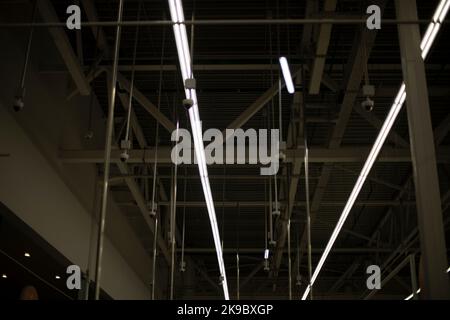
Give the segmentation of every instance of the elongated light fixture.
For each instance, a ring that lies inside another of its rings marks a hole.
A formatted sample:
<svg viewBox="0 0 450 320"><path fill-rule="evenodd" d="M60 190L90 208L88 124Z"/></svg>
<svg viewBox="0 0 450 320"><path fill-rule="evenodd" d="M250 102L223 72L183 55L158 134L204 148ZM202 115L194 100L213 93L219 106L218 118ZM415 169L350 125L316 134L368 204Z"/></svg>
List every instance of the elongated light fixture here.
<svg viewBox="0 0 450 320"><path fill-rule="evenodd" d="M405 300L409 300L413 298L414 297L414 293L411 293L409 296L404 299ZM419 294L421 291L420 287L416 292L416 294Z"/></svg>
<svg viewBox="0 0 450 320"><path fill-rule="evenodd" d="M187 99L191 99L193 103L189 110L189 116L193 134L195 153L198 165L200 177L206 203L215 246L223 290L225 299L229 301L229 295L226 275L221 243L216 216L215 209L210 186L205 158L205 154L202 136L201 122L199 114L197 97L195 88L185 88L185 94ZM187 79L193 79L193 74L192 70L190 52L187 37L186 27L184 23L184 14L181 0L169 0L169 6L172 20L174 23L173 28L176 44L180 66L183 82L185 84Z"/></svg>
<svg viewBox="0 0 450 320"><path fill-rule="evenodd" d="M285 81L286 87L289 93L291 94L295 93L295 89L293 84L292 77L287 60L285 57L280 57L279 60L282 71L283 76Z"/></svg>
<svg viewBox="0 0 450 320"><path fill-rule="evenodd" d="M373 165L374 164L383 145L406 99L406 87L404 82L403 82L387 116L361 172L347 202L343 210L336 226L320 259L318 263L311 279L311 283L307 287L302 297L302 301L306 299L312 286L317 278L325 261L351 210ZM422 57L425 60L440 28L441 23L445 18L450 6L450 0L442 0L437 8L432 21L429 25L421 43Z"/></svg>

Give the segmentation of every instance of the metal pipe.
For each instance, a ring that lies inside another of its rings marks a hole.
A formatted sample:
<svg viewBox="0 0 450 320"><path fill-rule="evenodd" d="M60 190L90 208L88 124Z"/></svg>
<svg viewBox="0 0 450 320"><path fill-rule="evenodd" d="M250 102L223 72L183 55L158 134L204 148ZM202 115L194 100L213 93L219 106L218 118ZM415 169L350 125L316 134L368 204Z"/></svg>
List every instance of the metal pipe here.
<svg viewBox="0 0 450 320"><path fill-rule="evenodd" d="M171 254L171 264L170 287L170 300L173 300L174 296L174 283L175 261L175 226L176 220L175 222L176 216L176 177L177 173L176 166L175 164L174 175L172 182L172 201L170 221L170 232Z"/></svg>
<svg viewBox="0 0 450 320"><path fill-rule="evenodd" d="M305 185L306 201L307 223L307 235L308 257L308 273L309 277L310 295L311 301L313 298L311 283L312 277L312 263L311 250L312 252L311 245L311 217L310 208L309 177L309 164L308 149L306 145L306 140L305 143L305 158L304 162L305 170Z"/></svg>
<svg viewBox="0 0 450 320"><path fill-rule="evenodd" d="M289 291L289 300L292 300L292 273L291 250L291 245L290 222L290 218L287 223L287 231L288 251L288 279L289 283L288 287Z"/></svg>
<svg viewBox="0 0 450 320"><path fill-rule="evenodd" d="M97 253L95 277L95 300L99 299L100 292L101 270L104 237L104 233L108 193L108 187L110 168L111 145L114 121L114 109L116 92L117 72L120 42L121 30L121 25L117 23L114 55L113 70L112 72L111 87L108 116L106 132L106 137L104 159L104 166L103 185L101 206L97 247ZM117 20L119 23L122 19L123 9L123 4L124 0L120 0Z"/></svg>
<svg viewBox="0 0 450 320"><path fill-rule="evenodd" d="M155 218L155 223L154 221L155 227L153 243L153 259L152 264L153 262L152 271L152 286L151 299L154 300L155 300L155 296L156 276L156 268L157 248L157 244L158 224L158 217L156 213Z"/></svg>
<svg viewBox="0 0 450 320"><path fill-rule="evenodd" d="M142 26L171 26L175 24L196 25L281 25L296 25L313 24L317 25L324 24L366 24L368 19L362 19L328 18L326 19L209 19L192 21L187 20L181 23L168 20L126 21L117 22L115 21L85 21L81 22L81 27L119 27ZM0 28L15 28L38 27L66 27L66 22L46 22L44 23L0 23ZM383 25L400 25L423 24L429 24L431 20L425 19L408 20L392 19L383 19ZM440 23L445 24L449 22L445 20Z"/></svg>
<svg viewBox="0 0 450 320"><path fill-rule="evenodd" d="M239 302L240 298L240 265L239 256L239 252L237 252L236 256L236 260L237 276L237 280L236 278L237 284L237 299ZM239 251L239 246L238 249Z"/></svg>

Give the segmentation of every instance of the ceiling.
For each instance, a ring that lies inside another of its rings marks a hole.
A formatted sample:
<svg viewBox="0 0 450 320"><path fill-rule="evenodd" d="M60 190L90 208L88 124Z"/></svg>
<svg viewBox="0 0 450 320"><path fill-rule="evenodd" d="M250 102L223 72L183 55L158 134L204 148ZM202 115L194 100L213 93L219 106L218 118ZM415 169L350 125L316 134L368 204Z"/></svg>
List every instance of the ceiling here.
<svg viewBox="0 0 450 320"><path fill-rule="evenodd" d="M188 35L193 44L193 61L203 128L224 129L274 85L279 79L278 56L287 56L293 71L303 67L303 81L298 81L296 94L290 95L283 89L281 99L283 140L288 140L288 130L304 124L304 137L312 153L317 149L330 149L337 160L311 161L309 168L309 186L312 209L312 267L316 265L353 187L366 156L376 137L402 81L401 59L396 24L385 24L380 31L370 31L357 24L337 24L332 26L319 94L308 93L318 43L322 44L320 25L241 24L188 27ZM314 287L314 294L319 298L362 298L366 293L366 266L372 264L385 265L387 273L409 253L418 253L419 247L411 163L403 161L379 161L375 165ZM213 165L208 168L224 250L224 255L231 295L235 296L237 279L236 256L239 252L240 296L250 298L286 298L288 294L289 264L287 249L271 247L271 271L266 273L261 266L265 246L270 186L274 189L274 178L259 176L259 166ZM171 121L189 129L188 118L181 106L183 91L172 28L159 26L140 26L137 41L135 87ZM196 166L179 166L177 174L177 228L181 235L185 216L185 253L195 263L198 277L194 296L201 298L221 297L211 280L218 283L218 269L208 217ZM183 0L186 19L285 19L324 18L323 1L315 8L306 1L288 1L229 0L225 1ZM445 40L450 32L448 24L444 24L426 63L426 69L433 127L437 128L448 119L450 68L448 62L449 42ZM306 230L305 189L305 172L301 168L295 195L295 206L290 214L293 288L295 297L303 292L308 272L307 258L304 239ZM97 68L110 67L115 35L115 28L105 27L96 34L89 28L81 29L83 63L87 71L104 52ZM150 256L153 251L153 237L127 184L123 180L113 184L111 192L141 239ZM133 149L153 148L158 138L158 148L171 147L170 132L160 125L136 99L132 106L147 145L134 133ZM143 1L127 0L122 20L163 20L170 16L166 0ZM448 158L450 135L445 134L438 143L437 156L448 160L439 162L438 167L448 245L450 170ZM241 128L278 128L279 105L277 93L262 105ZM118 65L121 74L131 81L136 27L123 27ZM407 113L403 109L384 148L397 151L409 149ZM161 188L170 198L172 164L157 164L159 206L163 221L169 215L169 199L161 198ZM134 179L146 200L151 201L153 164L133 163L128 166L131 174L148 176ZM409 269L405 268L380 293L379 297L407 297L410 293ZM327 13L332 17L362 17L370 1L338 0L335 12ZM357 53L366 52L369 83L376 87L374 111L366 112L358 109L364 98L361 91L364 80L365 58L355 59ZM286 195L295 177L293 163L282 163L277 179L283 211L288 200ZM117 17L118 1L94 0L93 5L100 21L114 21ZM107 73L102 73L91 82L95 95L106 116L108 108ZM419 19L430 19L439 1L417 1ZM119 140L126 113L121 101L116 99L115 136ZM383 18L395 18L395 1L377 1L385 4ZM366 150L350 160L341 161L337 154L343 150ZM280 244L284 219L274 218L275 236ZM65 16L65 9L71 1L52 1L59 16ZM108 45L102 48L94 36L102 33ZM78 46L74 32L67 32L74 49ZM182 243L179 238L176 246L179 260ZM113 165L112 175L120 175L121 171ZM299 287L295 284L298 273L303 280ZM280 265L273 257L281 253ZM167 226L163 222L162 231L166 237ZM104 167L98 163L98 169L101 174ZM119 94L126 92L119 85Z"/></svg>

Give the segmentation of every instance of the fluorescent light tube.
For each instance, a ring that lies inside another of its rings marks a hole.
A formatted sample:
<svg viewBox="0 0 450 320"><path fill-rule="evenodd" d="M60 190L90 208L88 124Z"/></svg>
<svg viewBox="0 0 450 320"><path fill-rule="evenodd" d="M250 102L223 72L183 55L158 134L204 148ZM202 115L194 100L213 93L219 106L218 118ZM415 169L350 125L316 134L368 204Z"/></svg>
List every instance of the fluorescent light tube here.
<svg viewBox="0 0 450 320"><path fill-rule="evenodd" d="M438 6L433 16L433 22L438 22L443 9L444 9L445 3L446 5L447 0L441 0L441 1Z"/></svg>
<svg viewBox="0 0 450 320"><path fill-rule="evenodd" d="M194 103L189 110L189 116L193 135L195 154L199 170L200 177L213 236L216 251L220 274L222 279L222 286L225 299L229 301L229 295L221 242L211 190L208 175L205 156L204 146L202 136L201 122L198 110L198 103L195 89L185 89L186 98L192 99ZM184 22L184 16L182 4L180 0L169 0L169 5L172 21L175 22L173 28L178 55L183 82L184 84L186 80L193 77L191 65L191 60L186 29Z"/></svg>
<svg viewBox="0 0 450 320"><path fill-rule="evenodd" d="M450 273L450 267L449 267L446 272L449 273Z"/></svg>
<svg viewBox="0 0 450 320"><path fill-rule="evenodd" d="M450 0L447 0L447 2L439 17L439 22L442 23L444 21L447 14L449 10L450 6Z"/></svg>
<svg viewBox="0 0 450 320"><path fill-rule="evenodd" d="M407 297L403 300L409 300L413 298L414 294L413 293L411 294ZM420 287L416 292L416 294L419 294L421 291Z"/></svg>
<svg viewBox="0 0 450 320"><path fill-rule="evenodd" d="M336 226L318 263L311 279L311 284L308 285L302 297L302 301L306 299L312 286L317 278L326 259L333 246L335 241L341 230L367 177L397 117L406 99L406 87L404 81L397 94L393 104L367 159L343 210ZM423 60L425 59L433 43L440 28L440 22L435 23L431 22L421 43L423 44L422 53ZM444 20L449 8L450 0L442 0L437 9L434 17L439 16L439 22ZM450 268L446 271L449 272Z"/></svg>
<svg viewBox="0 0 450 320"><path fill-rule="evenodd" d="M269 256L269 249L265 249L264 254L264 259L267 260Z"/></svg>
<svg viewBox="0 0 450 320"><path fill-rule="evenodd" d="M281 67L283 76L285 81L286 87L289 93L292 94L296 91L295 90L293 83L292 78L287 60L285 57L280 57L279 60Z"/></svg>
<svg viewBox="0 0 450 320"><path fill-rule="evenodd" d="M421 43L420 47L422 52L428 42L431 34L434 28L434 23L430 23L428 27L422 40Z"/></svg>
<svg viewBox="0 0 450 320"><path fill-rule="evenodd" d="M440 28L441 24L439 23L435 23L432 31L427 42L424 46L423 50L422 51L422 58L425 60L433 43Z"/></svg>

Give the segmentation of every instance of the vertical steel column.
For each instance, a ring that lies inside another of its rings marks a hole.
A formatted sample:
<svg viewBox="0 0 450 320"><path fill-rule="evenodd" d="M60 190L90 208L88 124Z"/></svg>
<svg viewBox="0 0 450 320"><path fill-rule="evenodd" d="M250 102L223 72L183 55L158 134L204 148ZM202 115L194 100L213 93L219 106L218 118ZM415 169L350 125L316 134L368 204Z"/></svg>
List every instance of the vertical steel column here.
<svg viewBox="0 0 450 320"><path fill-rule="evenodd" d="M425 299L445 299L450 297L449 282L446 272L447 262L442 213L433 135L424 62L421 56L420 44L421 40L418 24L398 25L402 63L403 75L406 84L408 121L409 127L410 140L418 215L418 226L420 231L421 253L424 260L424 285L422 293ZM417 9L416 0L396 0L396 11L398 19L417 20Z"/></svg>
<svg viewBox="0 0 450 320"><path fill-rule="evenodd" d="M111 88L109 102L108 116L105 141L104 166L102 195L100 216L97 246L96 268L95 273L95 300L99 300L100 291L101 271L104 235L105 222L107 205L110 164L111 149L114 120L114 109L116 92L117 70L120 42L121 27L119 23L116 27L116 34L114 54L113 67L111 79ZM120 0L117 19L118 23L122 22L123 4L124 0Z"/></svg>

